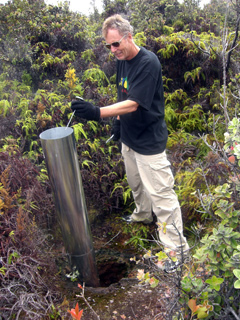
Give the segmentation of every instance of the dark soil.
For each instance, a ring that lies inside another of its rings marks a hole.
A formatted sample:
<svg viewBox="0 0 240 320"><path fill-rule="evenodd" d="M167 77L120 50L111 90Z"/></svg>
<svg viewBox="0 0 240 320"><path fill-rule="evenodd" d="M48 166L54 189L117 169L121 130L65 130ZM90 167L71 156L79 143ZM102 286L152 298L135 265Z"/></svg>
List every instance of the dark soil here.
<svg viewBox="0 0 240 320"><path fill-rule="evenodd" d="M84 296L91 308L86 303L81 296L82 292L78 287L77 282L73 283L66 279L67 285L72 294L75 294L71 307L74 308L76 303L79 302L79 308L84 310L81 320L93 320L97 319L106 320L119 320L123 319L134 320L163 320L171 319L178 306L178 294L177 285L181 278L180 271L170 275L159 269L148 261L144 261L142 257L145 251L141 248L134 247L130 245L126 245L126 240L129 240L130 235L118 231L131 227L124 222L119 216L113 214L110 221L108 217L100 216L93 218L91 212L90 219L93 237L93 241L96 254L96 261L100 279L101 286L97 288L84 287ZM144 269L146 273L148 270L151 275L159 279L159 285L155 288L151 288L149 284L140 283L137 277L138 269ZM149 231L149 238L155 234L155 224L146 227ZM140 262L131 262L131 258ZM154 250L157 250L155 246Z"/></svg>

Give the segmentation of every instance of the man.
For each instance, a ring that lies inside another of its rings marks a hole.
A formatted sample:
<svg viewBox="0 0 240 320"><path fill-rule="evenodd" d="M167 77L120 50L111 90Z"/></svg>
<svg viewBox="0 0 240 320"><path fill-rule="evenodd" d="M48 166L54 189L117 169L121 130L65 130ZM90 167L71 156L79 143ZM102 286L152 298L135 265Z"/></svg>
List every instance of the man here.
<svg viewBox="0 0 240 320"><path fill-rule="evenodd" d="M160 240L166 248L173 250L182 257L189 249L187 242L183 234L182 217L178 199L173 189L174 185L174 179L170 167L170 163L167 159L165 151L168 134L166 124L164 120L164 101L161 65L156 55L144 48L140 48L133 42L133 29L129 22L118 15L114 15L105 20L102 30L106 42L106 46L117 57L117 76L118 102L108 106L100 108L84 101L72 101L72 108L76 115L85 119L97 121L101 118L116 116L113 131L115 140L121 137L122 150L128 182L132 190L136 208L132 214L124 220L131 222L151 223L153 219L153 211L161 227L159 233ZM169 270L176 269L177 265L170 260L167 265Z"/></svg>

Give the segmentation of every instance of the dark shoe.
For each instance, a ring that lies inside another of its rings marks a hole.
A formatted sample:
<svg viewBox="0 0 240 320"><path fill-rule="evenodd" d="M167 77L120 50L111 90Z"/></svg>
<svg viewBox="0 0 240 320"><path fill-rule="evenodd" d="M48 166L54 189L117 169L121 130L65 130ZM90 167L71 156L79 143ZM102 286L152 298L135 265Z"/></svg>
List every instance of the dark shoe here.
<svg viewBox="0 0 240 320"><path fill-rule="evenodd" d="M145 219L147 220L140 221L134 220L131 215L127 215L129 216L123 216L122 218L125 222L130 223L136 223L151 224L152 222L152 221Z"/></svg>
<svg viewBox="0 0 240 320"><path fill-rule="evenodd" d="M167 273L171 273L176 272L179 267L180 267L181 263L177 260L178 261L174 261L170 259L166 261L164 265L164 271Z"/></svg>

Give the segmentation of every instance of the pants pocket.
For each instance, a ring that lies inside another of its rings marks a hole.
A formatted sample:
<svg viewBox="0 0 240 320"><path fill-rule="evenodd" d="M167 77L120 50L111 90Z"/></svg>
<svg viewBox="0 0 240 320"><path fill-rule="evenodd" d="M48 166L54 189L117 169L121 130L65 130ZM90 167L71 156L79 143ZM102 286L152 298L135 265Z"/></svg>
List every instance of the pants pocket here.
<svg viewBox="0 0 240 320"><path fill-rule="evenodd" d="M156 192L163 192L173 188L174 184L174 178L170 167L170 163L166 158L164 159L160 159L156 162L152 162L149 164L151 169L150 170L154 188Z"/></svg>

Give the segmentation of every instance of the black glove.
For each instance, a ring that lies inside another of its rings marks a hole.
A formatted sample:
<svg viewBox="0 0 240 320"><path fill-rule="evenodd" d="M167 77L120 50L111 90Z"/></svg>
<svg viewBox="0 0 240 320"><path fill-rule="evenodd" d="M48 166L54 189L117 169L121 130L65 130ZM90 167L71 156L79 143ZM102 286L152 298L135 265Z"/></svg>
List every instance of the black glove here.
<svg viewBox="0 0 240 320"><path fill-rule="evenodd" d="M117 117L114 121L112 130L111 131L111 135L114 135L113 140L114 141L118 141L120 139L121 135L121 133L120 120L117 119Z"/></svg>
<svg viewBox="0 0 240 320"><path fill-rule="evenodd" d="M96 106L95 106L88 102L83 100L75 100L71 102L71 108L74 112L75 110L75 115L84 119L96 121L99 121L100 117L100 108Z"/></svg>

